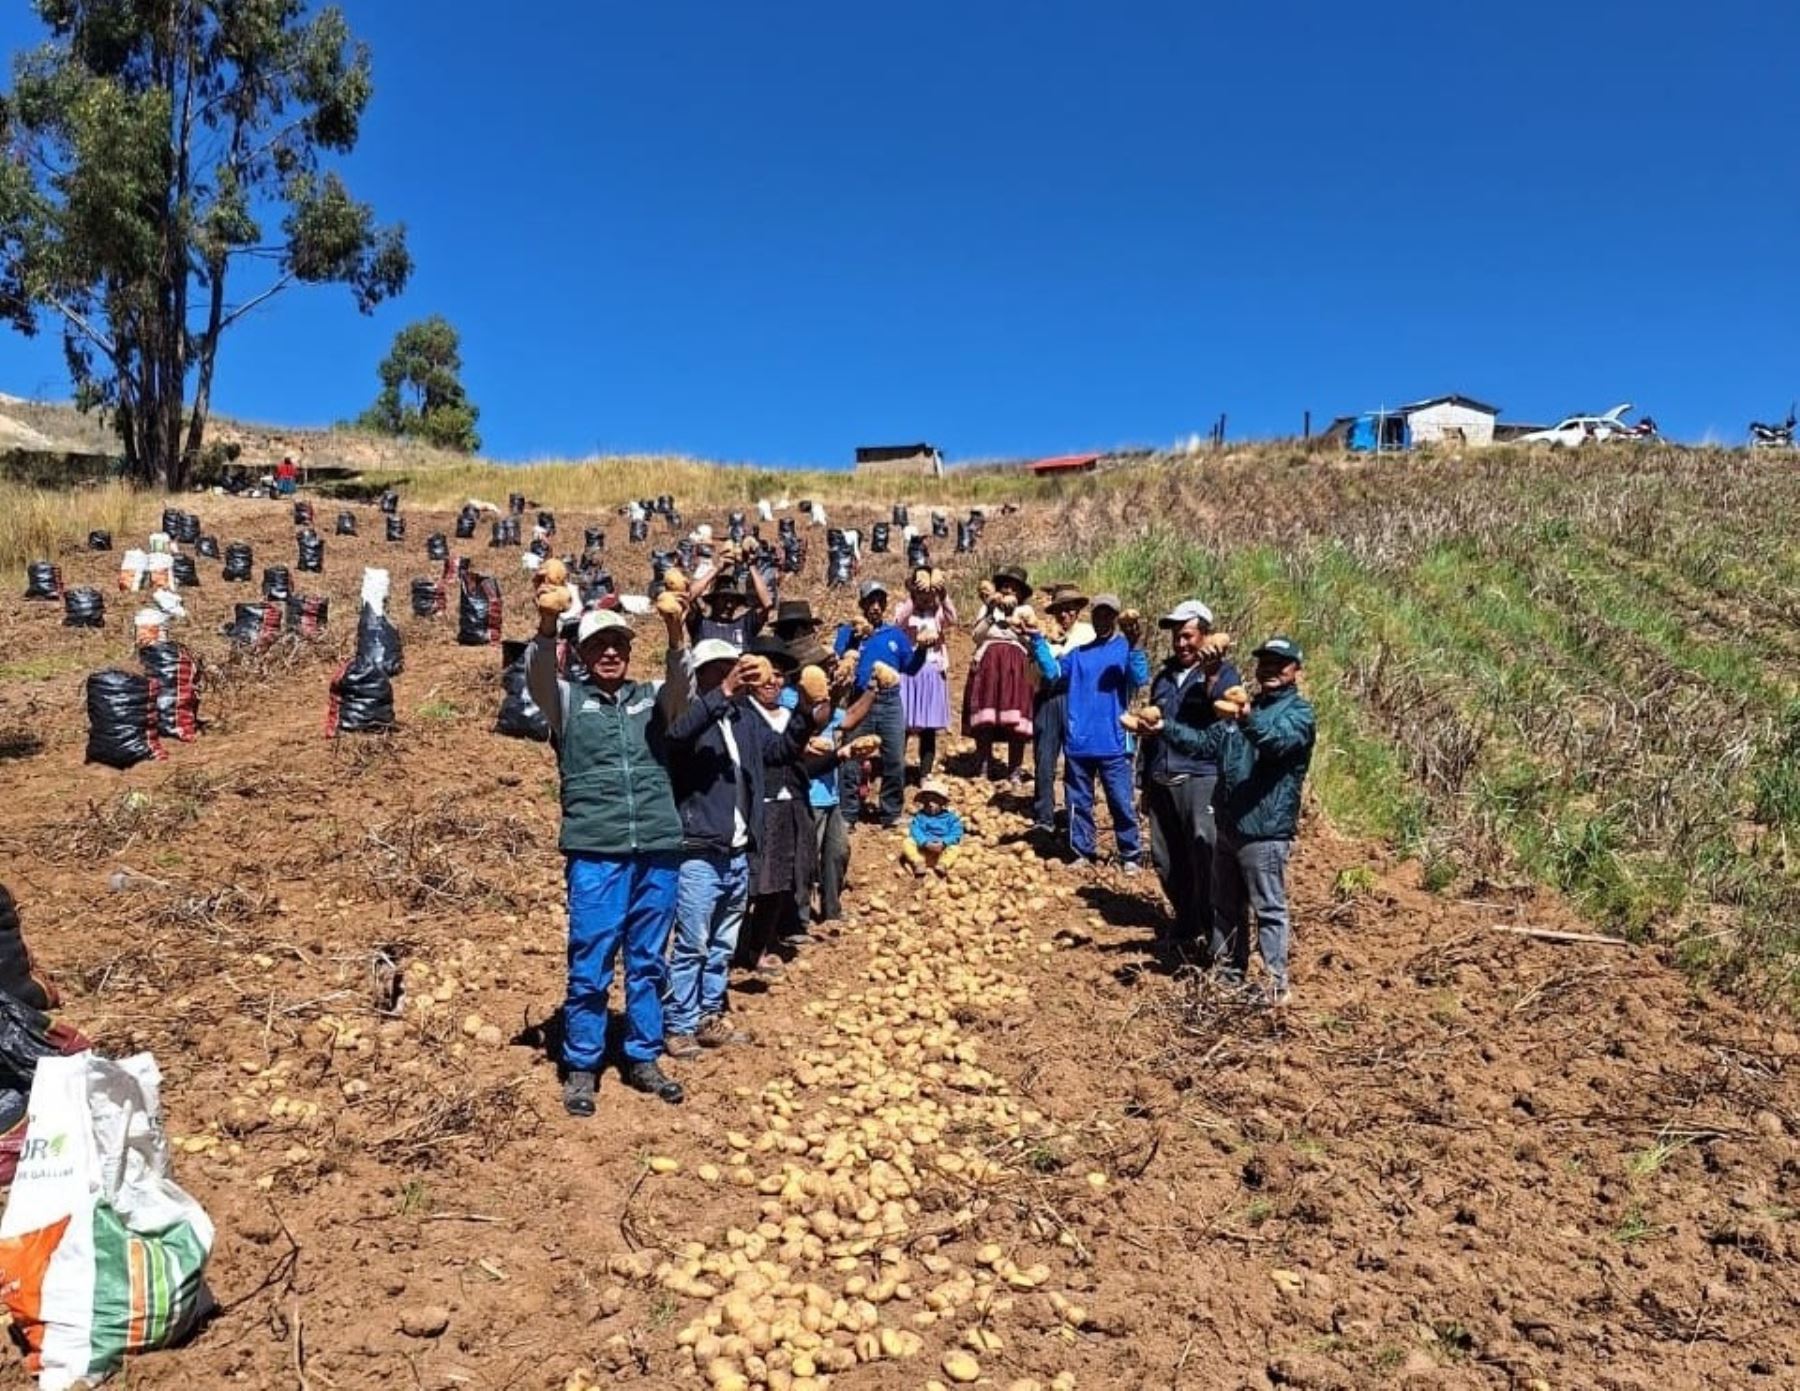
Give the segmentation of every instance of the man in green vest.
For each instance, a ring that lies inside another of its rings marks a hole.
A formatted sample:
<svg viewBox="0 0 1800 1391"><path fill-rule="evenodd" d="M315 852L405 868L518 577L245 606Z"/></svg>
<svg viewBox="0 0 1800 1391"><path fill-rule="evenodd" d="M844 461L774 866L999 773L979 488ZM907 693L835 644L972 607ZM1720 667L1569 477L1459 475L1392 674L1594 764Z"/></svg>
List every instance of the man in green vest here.
<svg viewBox="0 0 1800 1391"><path fill-rule="evenodd" d="M557 626L571 599L565 587L552 583L538 590L539 629L527 652L527 689L548 720L559 766L569 922L567 995L563 1011L564 1104L570 1115L591 1117L607 1034L607 1000L617 954L624 953L626 1017L622 1078L628 1086L674 1104L683 1100L683 1088L659 1067L664 1035L662 1001L667 975L665 949L674 916L682 835L667 767L666 729L692 698L680 604L659 605L669 637L664 681L635 681L628 676L634 633L629 621L615 611L591 610L580 617L573 654L589 674L584 683L562 680L557 669Z"/></svg>

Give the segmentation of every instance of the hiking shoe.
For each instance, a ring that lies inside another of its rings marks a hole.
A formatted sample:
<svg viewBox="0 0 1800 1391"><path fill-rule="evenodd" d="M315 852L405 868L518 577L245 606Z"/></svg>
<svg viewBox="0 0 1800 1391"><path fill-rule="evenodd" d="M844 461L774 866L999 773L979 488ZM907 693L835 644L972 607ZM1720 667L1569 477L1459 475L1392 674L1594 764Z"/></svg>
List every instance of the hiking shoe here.
<svg viewBox="0 0 1800 1391"><path fill-rule="evenodd" d="M754 1040L749 1032L734 1028L723 1015L714 1015L702 1021L694 1037L698 1045L705 1048L716 1048L732 1045L747 1044Z"/></svg>
<svg viewBox="0 0 1800 1391"><path fill-rule="evenodd" d="M679 1060L690 1060L701 1056L701 1047L694 1034L673 1034L664 1038L664 1050L666 1055Z"/></svg>
<svg viewBox="0 0 1800 1391"><path fill-rule="evenodd" d="M582 1070L570 1070L566 1075L563 1086L563 1103L567 1113L577 1118L591 1118L595 1113L596 1078L594 1072Z"/></svg>
<svg viewBox="0 0 1800 1391"><path fill-rule="evenodd" d="M678 1104L684 1100L685 1093L681 1084L668 1077L654 1060L626 1062L621 1070L624 1083L634 1090L655 1096L669 1104Z"/></svg>

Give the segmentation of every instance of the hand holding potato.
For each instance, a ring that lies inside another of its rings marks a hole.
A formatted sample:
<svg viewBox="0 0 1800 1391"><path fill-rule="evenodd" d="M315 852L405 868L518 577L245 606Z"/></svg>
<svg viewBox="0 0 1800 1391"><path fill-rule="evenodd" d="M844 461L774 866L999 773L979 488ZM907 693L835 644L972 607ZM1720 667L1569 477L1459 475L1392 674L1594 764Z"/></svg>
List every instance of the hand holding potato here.
<svg viewBox="0 0 1800 1391"><path fill-rule="evenodd" d="M1039 630L1039 619L1033 607L1028 604L1019 604L1012 611L1011 620L1014 626L1027 634L1036 634Z"/></svg>
<svg viewBox="0 0 1800 1391"><path fill-rule="evenodd" d="M663 583L665 591L679 595L686 594L690 588L688 578L684 571L677 567L671 566L664 572Z"/></svg>
<svg viewBox="0 0 1800 1391"><path fill-rule="evenodd" d="M535 604L540 614L559 617L573 604L573 595L567 586L559 582L541 585L536 591Z"/></svg>
<svg viewBox="0 0 1800 1391"><path fill-rule="evenodd" d="M1142 619L1139 609L1127 608L1117 616L1118 630L1127 638L1128 643L1135 646L1141 641L1142 631Z"/></svg>
<svg viewBox="0 0 1800 1391"><path fill-rule="evenodd" d="M657 612L666 618L679 619L684 615L686 607L683 597L675 592L666 589L655 601L654 606Z"/></svg>
<svg viewBox="0 0 1800 1391"><path fill-rule="evenodd" d="M566 585L568 577L568 567L564 561L556 557L549 557L540 564L533 576L534 587L541 589L546 587Z"/></svg>
<svg viewBox="0 0 1800 1391"><path fill-rule="evenodd" d="M875 662L872 668L872 674L874 682L879 688L885 690L894 688L899 684L900 678L898 671L889 664L882 662Z"/></svg>
<svg viewBox="0 0 1800 1391"><path fill-rule="evenodd" d="M808 665L802 669L799 678L799 689L808 704L815 705L827 701L830 695L830 681L823 669L816 665Z"/></svg>

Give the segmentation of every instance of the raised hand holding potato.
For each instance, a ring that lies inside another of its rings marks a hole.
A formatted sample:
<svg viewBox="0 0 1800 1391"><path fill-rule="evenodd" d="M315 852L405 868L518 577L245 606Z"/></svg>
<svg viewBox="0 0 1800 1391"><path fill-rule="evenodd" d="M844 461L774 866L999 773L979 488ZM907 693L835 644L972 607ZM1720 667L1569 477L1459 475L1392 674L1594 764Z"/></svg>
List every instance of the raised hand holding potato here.
<svg viewBox="0 0 1800 1391"><path fill-rule="evenodd" d="M876 662L872 668L872 674L876 685L883 689L891 689L899 684L900 677L896 669L886 663Z"/></svg>
<svg viewBox="0 0 1800 1391"><path fill-rule="evenodd" d="M829 699L830 693L830 681L823 669L815 665L808 665L800 672L799 687L808 704L816 705Z"/></svg>

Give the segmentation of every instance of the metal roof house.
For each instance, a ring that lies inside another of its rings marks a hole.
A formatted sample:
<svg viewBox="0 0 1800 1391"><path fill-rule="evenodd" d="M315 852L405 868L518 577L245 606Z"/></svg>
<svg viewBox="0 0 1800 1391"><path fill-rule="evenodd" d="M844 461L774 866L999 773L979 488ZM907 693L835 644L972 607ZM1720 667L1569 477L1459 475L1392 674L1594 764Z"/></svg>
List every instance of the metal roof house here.
<svg viewBox="0 0 1800 1391"><path fill-rule="evenodd" d="M1421 444L1443 443L1484 446L1494 442L1499 408L1460 394L1448 394L1404 405L1339 418L1326 430L1326 437L1339 439L1350 452L1380 452L1403 451Z"/></svg>
<svg viewBox="0 0 1800 1391"><path fill-rule="evenodd" d="M855 472L859 475L870 475L942 477L944 469L943 455L937 447L928 443L860 446L855 449Z"/></svg>
<svg viewBox="0 0 1800 1391"><path fill-rule="evenodd" d="M1101 456L1098 452L1042 458L1028 465L1030 473L1040 476L1095 472Z"/></svg>

